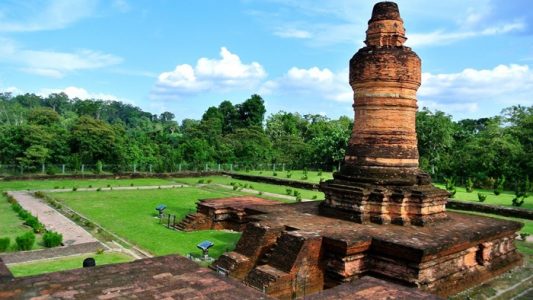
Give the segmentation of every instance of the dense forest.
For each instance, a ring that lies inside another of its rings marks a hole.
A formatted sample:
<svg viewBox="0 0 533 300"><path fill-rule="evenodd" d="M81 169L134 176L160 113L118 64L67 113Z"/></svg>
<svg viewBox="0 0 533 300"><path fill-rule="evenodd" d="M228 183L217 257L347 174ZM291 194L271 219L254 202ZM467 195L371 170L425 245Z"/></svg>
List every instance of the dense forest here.
<svg viewBox="0 0 533 300"><path fill-rule="evenodd" d="M185 119L179 125L170 111L155 115L128 104L115 101L71 99L62 93L42 97L34 94L15 95L0 93L0 164L21 167L27 170L40 170L42 165L67 165L79 170L80 165L107 166L116 171L130 170L132 165L138 166L138 170L146 170L150 165L154 172L175 171L178 164L202 166L206 164L237 164L251 167L260 164L286 164L287 168L331 170L337 168L342 160L349 137L353 120L347 117L333 120L321 115L303 115L281 111L265 118L264 100L257 94L239 104L223 101L216 107L209 107L200 120ZM417 127L421 167L437 178L454 177L461 181L471 178L479 185L489 185L491 181L504 176L511 182L515 182L533 174L533 107L514 106L504 110L499 116L474 120L470 119L455 121L446 113L424 109L417 113Z"/></svg>

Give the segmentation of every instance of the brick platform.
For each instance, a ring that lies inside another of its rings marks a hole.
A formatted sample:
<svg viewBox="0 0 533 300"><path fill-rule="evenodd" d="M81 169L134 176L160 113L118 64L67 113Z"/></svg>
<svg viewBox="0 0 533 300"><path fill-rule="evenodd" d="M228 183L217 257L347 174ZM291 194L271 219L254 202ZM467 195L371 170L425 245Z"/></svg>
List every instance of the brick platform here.
<svg viewBox="0 0 533 300"><path fill-rule="evenodd" d="M311 294L358 278L365 275L373 275L444 296L450 295L488 279L521 264L522 258L514 246L515 232L522 227L520 223L448 212L448 219L436 225L424 227L370 224L362 224L319 215L320 202L296 203L257 208L234 251L224 254L215 262L214 267L226 271L229 275L283 300L295 295ZM257 214L259 209L263 214Z"/></svg>
<svg viewBox="0 0 533 300"><path fill-rule="evenodd" d="M201 268L195 263L183 257L177 256L166 256L134 261L134 262L52 273L43 275L25 277L0 281L0 299L27 299L31 298L48 299L121 299L127 298L150 299L273 299L252 288L247 287L236 281L222 276L205 268ZM3 265L0 262L0 272ZM0 279L4 276L0 273Z"/></svg>
<svg viewBox="0 0 533 300"><path fill-rule="evenodd" d="M177 229L185 231L200 230L219 230L223 229L239 231L243 231L246 224L245 216L252 214L253 208L257 206L272 205L277 205L281 203L279 202L251 196L242 196L238 197L231 197L211 199L206 199L202 200L197 203L197 212L189 214L179 223L176 226ZM245 208L249 211L245 215Z"/></svg>

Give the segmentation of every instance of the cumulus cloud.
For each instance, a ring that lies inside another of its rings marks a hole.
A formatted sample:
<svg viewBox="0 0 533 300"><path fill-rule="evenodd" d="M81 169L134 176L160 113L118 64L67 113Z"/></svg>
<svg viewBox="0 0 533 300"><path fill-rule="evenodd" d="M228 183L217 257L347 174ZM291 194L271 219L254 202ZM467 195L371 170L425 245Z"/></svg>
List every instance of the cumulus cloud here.
<svg viewBox="0 0 533 300"><path fill-rule="evenodd" d="M11 40L5 39L0 39L0 62L3 62L15 65L25 72L47 77L60 78L71 72L79 70L97 69L118 64L122 62L122 58L114 55L92 50L84 49L71 52L62 52L24 49Z"/></svg>
<svg viewBox="0 0 533 300"><path fill-rule="evenodd" d="M327 99L342 102L352 102L352 91L348 84L348 70L335 73L327 68L321 69L317 67L312 67L308 69L294 67L281 77L273 80L267 81L261 88L260 93L265 94L276 94L302 96L308 96L317 99Z"/></svg>
<svg viewBox="0 0 533 300"><path fill-rule="evenodd" d="M484 107L494 107L503 108L507 106L519 104L526 105L533 105L533 72L528 65L520 65L512 64L510 65L499 65L492 69L484 69L478 70L469 68L457 73L436 74L426 73L422 74L422 84L418 94L420 101L420 106L426 106L432 109L437 109L449 112L475 112Z"/></svg>
<svg viewBox="0 0 533 300"><path fill-rule="evenodd" d="M64 93L69 96L72 100L74 98L78 98L82 100L89 99L96 99L116 101L123 101L123 99L111 94L101 93L94 93L80 87L70 86L63 89L52 89L50 88L42 89L36 94L43 96L47 96L53 93Z"/></svg>
<svg viewBox="0 0 533 300"><path fill-rule="evenodd" d="M194 67L188 64L179 65L172 71L160 73L152 94L157 97L169 97L211 91L224 91L250 89L256 87L263 78L267 75L265 70L259 63L255 62L248 64L242 62L239 56L231 52L223 46L220 51L220 59L200 58Z"/></svg>
<svg viewBox="0 0 533 300"><path fill-rule="evenodd" d="M63 0L39 1L32 0L28 1L14 1L6 3L3 7L2 14L0 14L0 32L28 32L60 29L87 17L91 16L94 12L98 3L98 0Z"/></svg>

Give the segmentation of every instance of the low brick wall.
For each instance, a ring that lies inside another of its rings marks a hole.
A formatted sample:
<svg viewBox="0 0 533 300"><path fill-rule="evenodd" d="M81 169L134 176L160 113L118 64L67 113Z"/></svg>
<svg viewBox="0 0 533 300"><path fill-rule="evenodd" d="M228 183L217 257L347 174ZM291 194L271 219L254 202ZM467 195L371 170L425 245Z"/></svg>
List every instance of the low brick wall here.
<svg viewBox="0 0 533 300"><path fill-rule="evenodd" d="M446 206L447 208L454 209L472 211L494 214L511 217L521 218L526 219L533 220L533 210L518 208L500 206L471 202L449 199Z"/></svg>
<svg viewBox="0 0 533 300"><path fill-rule="evenodd" d="M0 259L2 259L5 264L19 263L32 261L35 260L55 258L66 256L95 252L99 249L103 249L105 247L99 242L90 242L92 243L87 243L51 248L28 251L24 251L8 253L0 255Z"/></svg>
<svg viewBox="0 0 533 300"><path fill-rule="evenodd" d="M108 174L89 174L83 175L79 174L57 175L34 175L12 176L0 176L0 180L8 181L21 180L41 180L64 179L121 179L144 178L173 178L194 177L198 177L222 175L224 172L212 171L205 171L199 172L187 171L182 172L172 173L130 173Z"/></svg>
<svg viewBox="0 0 533 300"><path fill-rule="evenodd" d="M225 174L230 176L233 178L243 180L258 182L274 184L279 185L289 186L297 188L305 189L310 190L319 190L319 184L316 184L302 181L278 178L262 176L251 175L243 174L238 173L224 172Z"/></svg>

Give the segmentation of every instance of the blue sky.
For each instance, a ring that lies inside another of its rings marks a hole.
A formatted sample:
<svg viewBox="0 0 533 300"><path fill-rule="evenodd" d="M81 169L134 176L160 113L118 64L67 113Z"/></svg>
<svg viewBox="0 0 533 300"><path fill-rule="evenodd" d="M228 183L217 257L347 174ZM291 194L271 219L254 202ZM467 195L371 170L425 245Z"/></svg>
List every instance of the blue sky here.
<svg viewBox="0 0 533 300"><path fill-rule="evenodd" d="M32 92L44 95L64 90L70 97L108 99L129 102L153 113L172 111L180 121L185 118L199 118L208 107L227 99L237 104L256 92L266 100L268 114L281 110L293 112L323 114L333 118L343 115L353 116L351 90L347 82L348 60L363 44L365 30L375 1L361 0L224 0L197 0L193 1L163 0L0 0L0 91L18 93ZM529 0L449 0L445 1L397 0L407 30L408 44L423 60L423 84L418 93L419 105L441 110L452 115L457 119L493 116L512 104L533 105L533 3Z"/></svg>

